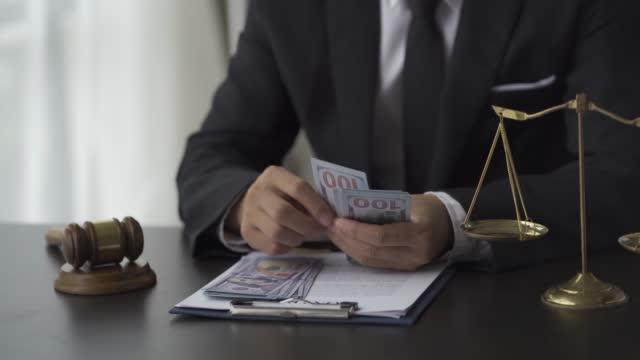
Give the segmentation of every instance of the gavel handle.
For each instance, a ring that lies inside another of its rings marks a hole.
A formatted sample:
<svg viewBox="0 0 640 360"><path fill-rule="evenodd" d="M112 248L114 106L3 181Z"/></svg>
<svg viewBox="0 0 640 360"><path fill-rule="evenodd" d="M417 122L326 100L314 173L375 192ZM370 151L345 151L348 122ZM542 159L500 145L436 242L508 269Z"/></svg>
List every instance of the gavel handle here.
<svg viewBox="0 0 640 360"><path fill-rule="evenodd" d="M62 246L63 241L65 238L65 233L64 229L57 228L53 228L46 231L45 238L47 245L47 246L54 247L58 247Z"/></svg>

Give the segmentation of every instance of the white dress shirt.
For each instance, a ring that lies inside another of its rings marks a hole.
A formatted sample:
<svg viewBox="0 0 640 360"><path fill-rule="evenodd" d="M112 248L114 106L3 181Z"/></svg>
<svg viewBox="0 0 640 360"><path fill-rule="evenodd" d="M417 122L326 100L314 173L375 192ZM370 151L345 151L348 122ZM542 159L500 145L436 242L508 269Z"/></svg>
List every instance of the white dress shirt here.
<svg viewBox="0 0 640 360"><path fill-rule="evenodd" d="M381 37L380 42L378 90L375 103L374 120L377 128L374 132L374 143L376 134L384 134L386 138L402 139L402 116L402 76L404 64L407 35L412 16L406 0L380 0ZM491 250L487 243L471 240L460 229L466 213L461 204L445 192L427 192L438 197L444 204L449 214L453 228L454 238L453 249L446 255L451 262L488 260L491 256ZM442 35L446 61L450 57L454 46L463 0L442 0L436 9L436 20ZM224 245L231 250L241 252L250 251L245 241L235 234L224 231L224 224L229 211L227 211L218 230L220 238ZM378 161L373 164L375 171L397 176L405 170L398 171L398 163L391 164L385 163L385 157L378 157ZM392 142L397 145L394 151L402 151L403 142ZM397 183L403 179L398 177L389 179L391 183ZM395 171L384 171L388 168Z"/></svg>

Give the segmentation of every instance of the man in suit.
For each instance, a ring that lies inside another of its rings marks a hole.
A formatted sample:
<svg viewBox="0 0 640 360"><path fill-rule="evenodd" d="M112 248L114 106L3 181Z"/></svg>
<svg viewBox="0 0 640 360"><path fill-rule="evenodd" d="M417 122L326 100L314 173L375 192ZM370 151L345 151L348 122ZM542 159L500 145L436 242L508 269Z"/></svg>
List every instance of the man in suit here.
<svg viewBox="0 0 640 360"><path fill-rule="evenodd" d="M306 1L253 1L227 76L214 97L212 108L201 129L190 137L178 176L180 214L195 255L203 256L258 249L275 255L301 245L308 238L326 235L338 248L365 265L409 271L440 257L481 264L495 270L538 262L548 258L578 252L578 174L575 113L557 113L532 122L506 125L530 216L551 228L548 238L524 243L489 243L473 241L459 231L498 122L490 104L532 112L567 101L583 91L599 104L627 116L640 113L639 60L632 20L638 13L634 2L585 0L340 0ZM640 228L634 210L640 199L640 152L637 145L640 132L595 115L588 115L585 127L586 181L590 245L598 248L614 244L618 235ZM301 127L305 129L316 157L368 172L375 188L405 189L413 193L412 222L375 226L337 217L309 184L278 165ZM477 218L513 218L513 205L503 161L494 162L473 215Z"/></svg>

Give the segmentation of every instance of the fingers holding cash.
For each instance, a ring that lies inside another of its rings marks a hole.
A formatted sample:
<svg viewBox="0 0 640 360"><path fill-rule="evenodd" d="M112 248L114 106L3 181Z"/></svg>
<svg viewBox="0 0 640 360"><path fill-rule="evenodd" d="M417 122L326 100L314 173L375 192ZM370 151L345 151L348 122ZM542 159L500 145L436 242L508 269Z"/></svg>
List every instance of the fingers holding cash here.
<svg viewBox="0 0 640 360"><path fill-rule="evenodd" d="M299 235L301 241L307 236L321 234L324 230L324 226L307 213L306 209L297 207L297 201L281 194L277 191L266 191L262 195L260 204L258 205L263 212L268 215L269 219L276 225L270 235L277 237L280 228L290 230Z"/></svg>
<svg viewBox="0 0 640 360"><path fill-rule="evenodd" d="M400 270L413 270L432 261L446 251L452 244L451 226L447 211L443 204L433 195L411 195L403 191L369 190L366 173L312 158L312 167L316 189L331 206L339 217L328 230L327 235L341 250L363 265Z"/></svg>
<svg viewBox="0 0 640 360"><path fill-rule="evenodd" d="M326 227L332 223L334 215L333 211L323 199L308 183L281 167L271 166L260 175L243 196L230 210L227 226L233 231L239 232L252 248L272 255L285 253L293 247L299 246L304 239L317 236L325 231Z"/></svg>
<svg viewBox="0 0 640 360"><path fill-rule="evenodd" d="M347 219L337 219L329 231L329 235L333 242L344 252L349 255L357 262L363 265L405 271L412 271L429 262L439 255L437 252L433 251L431 233L428 225L420 223L401 223L380 225L363 223Z"/></svg>
<svg viewBox="0 0 640 360"><path fill-rule="evenodd" d="M275 166L271 166L265 170L265 176L269 179L268 183L273 186L275 191L285 195L296 204L300 205L302 209L309 213L318 223L325 227L330 226L334 218L334 214L332 210L305 180L294 175L284 168Z"/></svg>
<svg viewBox="0 0 640 360"><path fill-rule="evenodd" d="M271 166L262 173L238 202L231 209L227 226L232 230L239 232L252 248L272 255L286 253L292 248L299 246L307 239L326 234L340 249L360 263L368 266L402 270L413 270L441 255L452 243L451 227L446 209L434 195L411 195L403 191L370 190L366 173L312 158L315 191L311 185L281 167Z"/></svg>

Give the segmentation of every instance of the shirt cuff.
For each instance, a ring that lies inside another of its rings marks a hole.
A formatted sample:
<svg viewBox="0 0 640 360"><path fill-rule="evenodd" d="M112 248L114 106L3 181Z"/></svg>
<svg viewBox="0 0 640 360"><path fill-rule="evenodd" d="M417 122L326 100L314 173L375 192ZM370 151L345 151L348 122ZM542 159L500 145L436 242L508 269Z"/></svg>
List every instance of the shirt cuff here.
<svg viewBox="0 0 640 360"><path fill-rule="evenodd" d="M236 204L242 196L242 194L238 195L225 211L218 226L218 230L217 234L222 244L228 249L234 252L243 253L247 253L251 251L251 249L246 241L239 235L225 229L226 222L229 214L231 210Z"/></svg>
<svg viewBox="0 0 640 360"><path fill-rule="evenodd" d="M463 232L461 227L466 216L466 212L459 202L445 192L428 192L425 194L431 194L437 197L443 203L447 210L450 218L453 229L454 242L451 250L444 255L449 263L469 262L490 264L493 260L493 254L491 246L487 241L475 240L470 238Z"/></svg>

